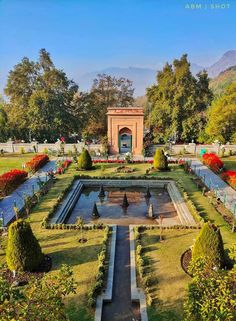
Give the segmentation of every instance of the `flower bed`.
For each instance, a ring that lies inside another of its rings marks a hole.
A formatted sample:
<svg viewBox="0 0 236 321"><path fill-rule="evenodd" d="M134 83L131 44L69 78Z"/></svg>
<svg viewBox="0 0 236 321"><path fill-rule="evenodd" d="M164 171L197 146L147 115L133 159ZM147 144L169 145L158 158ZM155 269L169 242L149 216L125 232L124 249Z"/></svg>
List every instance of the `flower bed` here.
<svg viewBox="0 0 236 321"><path fill-rule="evenodd" d="M0 194L3 196L5 196L12 192L13 190L25 180L28 174L26 171L14 169L10 171L5 173L0 176Z"/></svg>
<svg viewBox="0 0 236 321"><path fill-rule="evenodd" d="M205 153L202 158L203 159L203 163L209 167L211 167L209 168L215 172L219 172L222 169L224 164L223 163L221 159L215 154L211 153Z"/></svg>
<svg viewBox="0 0 236 321"><path fill-rule="evenodd" d="M34 157L28 162L26 164L27 169L31 172L33 172L33 173L37 171L46 164L49 160L49 159L48 155L42 154L43 155L38 155Z"/></svg>
<svg viewBox="0 0 236 321"><path fill-rule="evenodd" d="M236 188L236 171L234 170L228 170L222 173L222 179L232 186L232 187Z"/></svg>
<svg viewBox="0 0 236 321"><path fill-rule="evenodd" d="M56 174L60 174L60 175L64 173L67 168L71 165L72 161L70 160L66 160L62 163L61 164L60 168L59 166L56 172Z"/></svg>

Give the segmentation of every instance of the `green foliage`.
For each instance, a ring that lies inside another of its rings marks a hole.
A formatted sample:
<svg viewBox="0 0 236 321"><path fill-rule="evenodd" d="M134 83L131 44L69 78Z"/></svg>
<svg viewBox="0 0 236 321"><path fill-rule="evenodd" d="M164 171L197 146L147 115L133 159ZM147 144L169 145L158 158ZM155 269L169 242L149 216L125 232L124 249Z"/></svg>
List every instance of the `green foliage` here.
<svg viewBox="0 0 236 321"><path fill-rule="evenodd" d="M70 267L66 265L62 265L58 274L54 275L48 274L42 279L32 278L29 284L22 288L17 288L11 287L4 277L5 276L0 276L0 301L1 321L18 320L25 321L29 320L46 321L53 321L58 320L63 321L69 321L65 313L63 299L70 294L75 292L76 284L73 278L72 271Z"/></svg>
<svg viewBox="0 0 236 321"><path fill-rule="evenodd" d="M90 307L94 307L96 302L96 298L97 296L100 292L103 286L106 269L105 268L106 255L109 236L109 228L107 225L104 231L104 235L103 239L101 252L99 253L98 260L97 272L95 280L91 287L91 288L88 294L88 304Z"/></svg>
<svg viewBox="0 0 236 321"><path fill-rule="evenodd" d="M218 76L210 81L210 87L212 90L215 96L220 96L224 94L228 86L235 82L236 82L236 66L232 66L219 74Z"/></svg>
<svg viewBox="0 0 236 321"><path fill-rule="evenodd" d="M185 321L234 321L236 317L236 285L235 270L230 271L218 270L209 268L209 262L203 258L199 258L192 263L191 269L193 272L193 279L188 288L188 293L186 301L184 305L185 315Z"/></svg>
<svg viewBox="0 0 236 321"><path fill-rule="evenodd" d="M212 104L207 113L208 121L206 129L206 133L211 136L212 141L217 139L223 143L231 141L232 143L236 141L236 87L236 83L234 83L228 87L224 95L220 97L215 99Z"/></svg>
<svg viewBox="0 0 236 321"><path fill-rule="evenodd" d="M90 155L87 149L84 148L78 159L78 168L84 170L90 170L92 167L92 160Z"/></svg>
<svg viewBox="0 0 236 321"><path fill-rule="evenodd" d="M203 226L197 238L193 247L192 253L192 257L193 261L196 260L201 257L205 258L209 263L212 267L216 267L221 268L225 266L225 258L223 242L222 237L220 231L220 229L213 225L208 222L203 225Z"/></svg>
<svg viewBox="0 0 236 321"><path fill-rule="evenodd" d="M154 168L160 170L167 170L168 166L167 159L165 155L163 150L158 148L157 148L154 156L153 165Z"/></svg>
<svg viewBox="0 0 236 321"><path fill-rule="evenodd" d="M6 258L7 264L10 270L21 271L32 271L36 269L43 260L43 255L39 244L37 240L33 234L29 223L21 219L19 219L13 223L9 226L7 247L6 252Z"/></svg>
<svg viewBox="0 0 236 321"><path fill-rule="evenodd" d="M212 99L212 94L209 88L209 79L206 72L199 73L196 78L191 74L190 65L187 59L187 55L183 55L179 60L174 60L173 65L167 64L164 66L163 70L158 72L157 77L157 84L147 89L147 97L152 106L151 115L151 123L152 129L156 142L162 140L166 141L170 138L177 140L191 141L193 139L197 139L200 131L204 128L206 121L205 112Z"/></svg>
<svg viewBox="0 0 236 321"><path fill-rule="evenodd" d="M55 141L58 137L59 133L65 137L74 130L78 130L79 120L74 115L72 110L75 110L75 94L77 93L78 87L74 82L68 79L63 71L55 68L49 54L45 49L41 49L39 53L39 58L37 62L31 61L25 57L10 71L5 89L5 93L8 97L9 101L5 109L7 115L9 128L14 136L20 135L21 138L28 139L30 131L34 138L43 140L46 136L49 141Z"/></svg>

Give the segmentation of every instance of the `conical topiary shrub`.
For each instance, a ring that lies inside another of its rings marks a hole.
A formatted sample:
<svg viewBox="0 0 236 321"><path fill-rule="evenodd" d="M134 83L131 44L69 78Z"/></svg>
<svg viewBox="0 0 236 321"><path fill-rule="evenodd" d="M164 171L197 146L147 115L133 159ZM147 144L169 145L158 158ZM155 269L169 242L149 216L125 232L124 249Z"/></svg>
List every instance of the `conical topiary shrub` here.
<svg viewBox="0 0 236 321"><path fill-rule="evenodd" d="M162 149L157 148L154 156L153 165L154 169L161 170L167 170L168 168L167 158L164 153Z"/></svg>
<svg viewBox="0 0 236 321"><path fill-rule="evenodd" d="M8 239L6 253L6 259L8 267L11 271L33 271L37 269L40 264L43 260L43 254L40 246L32 231L29 223L21 219L19 219L13 223L9 226L8 235Z"/></svg>
<svg viewBox="0 0 236 321"><path fill-rule="evenodd" d="M100 217L97 207L96 202L94 202L93 211L92 209L92 214L93 218L99 218Z"/></svg>
<svg viewBox="0 0 236 321"><path fill-rule="evenodd" d="M129 205L128 199L126 194L125 192L123 199L122 207L125 208L127 208Z"/></svg>
<svg viewBox="0 0 236 321"><path fill-rule="evenodd" d="M202 228L197 238L193 247L192 254L192 259L195 260L200 257L204 258L209 262L212 267L216 267L221 268L225 266L225 259L224 248L222 238L220 231L220 229L214 225L209 223L205 223Z"/></svg>
<svg viewBox="0 0 236 321"><path fill-rule="evenodd" d="M90 155L88 151L86 150L88 149L83 149L83 150L78 159L78 168L84 170L90 170L92 167L92 160Z"/></svg>

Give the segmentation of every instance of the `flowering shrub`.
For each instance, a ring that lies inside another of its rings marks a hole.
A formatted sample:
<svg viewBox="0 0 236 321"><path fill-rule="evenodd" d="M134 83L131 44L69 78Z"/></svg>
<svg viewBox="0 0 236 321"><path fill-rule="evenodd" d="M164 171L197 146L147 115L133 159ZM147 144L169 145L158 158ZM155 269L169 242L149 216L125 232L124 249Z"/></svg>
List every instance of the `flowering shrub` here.
<svg viewBox="0 0 236 321"><path fill-rule="evenodd" d="M223 163L219 157L215 154L211 153L204 153L202 159L203 157L203 163L208 166L214 171L217 172L221 169L222 169L224 164Z"/></svg>
<svg viewBox="0 0 236 321"><path fill-rule="evenodd" d="M59 175L63 174L68 167L69 167L72 162L71 160L65 160L64 162L60 163L60 165L57 169L56 174L60 174Z"/></svg>
<svg viewBox="0 0 236 321"><path fill-rule="evenodd" d="M222 173L222 178L223 180L228 182L228 183L234 187L236 187L236 171L234 170L228 170Z"/></svg>
<svg viewBox="0 0 236 321"><path fill-rule="evenodd" d="M0 176L0 194L4 196L8 195L11 191L12 191L25 180L28 174L26 171L14 169L1 175Z"/></svg>
<svg viewBox="0 0 236 321"><path fill-rule="evenodd" d="M32 172L36 172L37 171L46 164L49 160L49 159L48 155L42 154L43 155L38 155L34 157L28 162L26 164L27 169Z"/></svg>

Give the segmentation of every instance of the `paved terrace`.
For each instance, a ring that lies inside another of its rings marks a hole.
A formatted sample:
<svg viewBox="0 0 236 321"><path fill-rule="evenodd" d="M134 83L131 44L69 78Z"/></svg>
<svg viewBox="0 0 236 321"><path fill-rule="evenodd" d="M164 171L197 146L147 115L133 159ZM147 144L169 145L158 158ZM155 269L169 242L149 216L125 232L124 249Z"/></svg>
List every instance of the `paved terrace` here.
<svg viewBox="0 0 236 321"><path fill-rule="evenodd" d="M40 180L45 182L47 180L47 176L46 175L48 171L53 170L56 168L56 162L57 161L53 160L48 162L48 163L32 176L28 179L22 184L11 194L6 197L2 200L0 202L0 213L3 213L4 217L4 224L5 226L10 223L13 219L14 221L15 213L13 209L15 203L16 207L20 210L24 207L24 197L25 195L29 196L33 196L33 191L36 192L39 190L38 180L41 179Z"/></svg>

